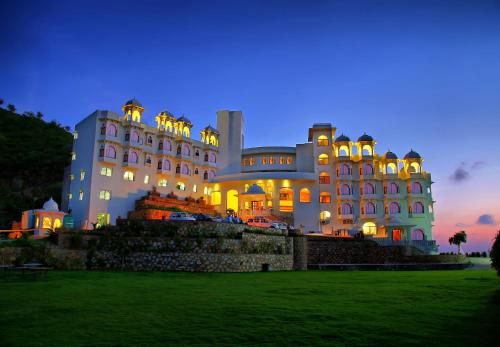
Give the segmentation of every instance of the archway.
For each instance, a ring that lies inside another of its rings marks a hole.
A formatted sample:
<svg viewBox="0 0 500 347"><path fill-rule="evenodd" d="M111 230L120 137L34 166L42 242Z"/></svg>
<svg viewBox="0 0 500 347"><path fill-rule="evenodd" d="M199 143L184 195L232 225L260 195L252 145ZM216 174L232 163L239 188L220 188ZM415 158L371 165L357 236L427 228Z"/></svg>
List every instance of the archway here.
<svg viewBox="0 0 500 347"><path fill-rule="evenodd" d="M279 201L279 210L283 212L292 212L293 210L293 193L292 189L288 188L281 188L279 194L280 192Z"/></svg>
<svg viewBox="0 0 500 347"><path fill-rule="evenodd" d="M362 228L363 230L363 234L366 235L376 235L377 231L377 228L375 223L371 222L367 222L365 223L364 223Z"/></svg>
<svg viewBox="0 0 500 347"><path fill-rule="evenodd" d="M233 189L226 192L226 210L232 210L236 213L238 213L239 209L238 191Z"/></svg>

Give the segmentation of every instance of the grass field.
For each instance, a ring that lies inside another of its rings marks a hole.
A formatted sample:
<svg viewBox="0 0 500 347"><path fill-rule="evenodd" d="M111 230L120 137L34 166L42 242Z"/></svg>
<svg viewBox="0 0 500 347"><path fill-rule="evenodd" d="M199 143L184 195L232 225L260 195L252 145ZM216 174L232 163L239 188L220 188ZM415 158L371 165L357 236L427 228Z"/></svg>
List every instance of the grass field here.
<svg viewBox="0 0 500 347"><path fill-rule="evenodd" d="M492 270L466 270L460 271L404 272L298 272L223 274L177 273L79 272L54 271L37 280L17 278L0 279L0 346L117 346L140 345L149 346L172 345L247 345L258 346L277 345L300 346L308 345L341 346L449 346L494 345L494 339L498 340L500 324L500 281Z"/></svg>

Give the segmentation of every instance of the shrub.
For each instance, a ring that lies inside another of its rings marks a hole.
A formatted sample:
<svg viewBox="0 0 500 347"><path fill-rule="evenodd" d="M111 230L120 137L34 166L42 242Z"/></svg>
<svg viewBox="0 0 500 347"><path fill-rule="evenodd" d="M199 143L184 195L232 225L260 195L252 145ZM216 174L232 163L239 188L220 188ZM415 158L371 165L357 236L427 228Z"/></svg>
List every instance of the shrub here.
<svg viewBox="0 0 500 347"><path fill-rule="evenodd" d="M497 275L500 276L500 231L498 231L493 243L490 253L492 267L497 271Z"/></svg>

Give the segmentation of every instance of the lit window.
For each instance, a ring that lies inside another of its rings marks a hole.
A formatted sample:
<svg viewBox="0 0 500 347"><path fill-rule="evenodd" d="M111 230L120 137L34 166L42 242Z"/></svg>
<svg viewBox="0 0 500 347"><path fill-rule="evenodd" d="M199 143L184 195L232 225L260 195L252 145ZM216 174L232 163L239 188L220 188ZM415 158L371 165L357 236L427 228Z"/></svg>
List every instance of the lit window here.
<svg viewBox="0 0 500 347"><path fill-rule="evenodd" d="M221 193L219 192L212 192L211 195L211 204L214 205L220 205L221 203Z"/></svg>
<svg viewBox="0 0 500 347"><path fill-rule="evenodd" d="M366 235L376 235L377 231L377 228L375 223L371 222L367 222L362 225L363 234Z"/></svg>
<svg viewBox="0 0 500 347"><path fill-rule="evenodd" d="M328 138L324 135L322 135L318 137L317 144L319 146L328 146L329 144Z"/></svg>
<svg viewBox="0 0 500 347"><path fill-rule="evenodd" d="M83 181L85 177L85 170L80 170L80 181Z"/></svg>
<svg viewBox="0 0 500 347"><path fill-rule="evenodd" d="M71 156L72 160L76 160L76 152L72 152Z"/></svg>
<svg viewBox="0 0 500 347"><path fill-rule="evenodd" d="M197 192L197 185L195 185L197 184L193 185L193 192Z"/></svg>
<svg viewBox="0 0 500 347"><path fill-rule="evenodd" d="M331 197L329 193L327 192L321 192L320 195L320 203L331 203Z"/></svg>
<svg viewBox="0 0 500 347"><path fill-rule="evenodd" d="M69 178L72 182L74 179L74 175L72 174L71 175L70 173Z"/></svg>
<svg viewBox="0 0 500 347"><path fill-rule="evenodd" d="M97 225L98 227L109 224L110 222L110 215L106 213L98 213L97 216Z"/></svg>
<svg viewBox="0 0 500 347"><path fill-rule="evenodd" d="M300 190L299 195L299 202L304 203L309 203L310 201L310 191L306 188L304 188Z"/></svg>
<svg viewBox="0 0 500 347"><path fill-rule="evenodd" d="M287 163L286 161L287 165L291 165L293 163L293 159L290 155L288 158L287 156Z"/></svg>
<svg viewBox="0 0 500 347"><path fill-rule="evenodd" d="M275 158L272 156L270 156L269 159L269 164L273 165L274 163L275 165Z"/></svg>
<svg viewBox="0 0 500 347"><path fill-rule="evenodd" d="M285 162L285 158L282 156L280 156L279 159L279 164L283 165Z"/></svg>
<svg viewBox="0 0 500 347"><path fill-rule="evenodd" d="M111 192L107 190L101 190L99 193L99 199L104 200L110 200L111 196Z"/></svg>
<svg viewBox="0 0 500 347"><path fill-rule="evenodd" d="M71 200L72 198L72 194L70 193L68 193L68 200Z"/></svg>
<svg viewBox="0 0 500 347"><path fill-rule="evenodd" d="M79 200L83 200L84 194L83 190L80 190L79 193Z"/></svg>
<svg viewBox="0 0 500 347"><path fill-rule="evenodd" d="M134 181L135 177L135 176L134 172L130 171L125 171L123 176L124 180L129 181Z"/></svg>
<svg viewBox="0 0 500 347"><path fill-rule="evenodd" d="M73 132L73 136L75 140L78 139L78 132L76 130Z"/></svg>
<svg viewBox="0 0 500 347"><path fill-rule="evenodd" d="M51 219L48 217L44 217L43 219L43 223L42 228L51 228L52 226Z"/></svg>
<svg viewBox="0 0 500 347"><path fill-rule="evenodd" d="M54 230L61 227L62 225L61 220L58 218L56 218L53 223L53 228Z"/></svg>
<svg viewBox="0 0 500 347"><path fill-rule="evenodd" d="M267 156L263 156L262 159L262 164L265 165L268 163L268 157Z"/></svg>
<svg viewBox="0 0 500 347"><path fill-rule="evenodd" d="M186 185L182 182L177 182L176 188L179 190L181 190L185 191L186 189Z"/></svg>
<svg viewBox="0 0 500 347"><path fill-rule="evenodd" d="M320 214L320 220L321 224L329 224L330 222L331 213L328 211L322 211Z"/></svg>
<svg viewBox="0 0 500 347"><path fill-rule="evenodd" d="M319 183L322 184L329 184L330 182L330 177L328 173L326 172L321 172L319 176Z"/></svg>
<svg viewBox="0 0 500 347"><path fill-rule="evenodd" d="M168 182L166 179L160 179L158 182L158 186L165 187L167 186Z"/></svg>
<svg viewBox="0 0 500 347"><path fill-rule="evenodd" d="M329 161L328 155L326 154L320 154L318 157L318 165L328 165Z"/></svg>
<svg viewBox="0 0 500 347"><path fill-rule="evenodd" d="M249 165L252 166L255 164L255 160L252 156L249 160Z"/></svg>
<svg viewBox="0 0 500 347"><path fill-rule="evenodd" d="M100 174L103 176L108 176L108 177L112 176L112 168L105 167L101 167Z"/></svg>
<svg viewBox="0 0 500 347"><path fill-rule="evenodd" d="M149 175L145 175L144 178L144 183L147 184L149 183Z"/></svg>

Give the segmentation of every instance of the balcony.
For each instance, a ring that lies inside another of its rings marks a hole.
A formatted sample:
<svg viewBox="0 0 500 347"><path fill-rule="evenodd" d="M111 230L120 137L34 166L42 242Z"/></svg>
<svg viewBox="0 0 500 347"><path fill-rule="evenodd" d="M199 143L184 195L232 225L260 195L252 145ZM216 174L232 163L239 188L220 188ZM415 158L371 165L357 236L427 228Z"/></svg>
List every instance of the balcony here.
<svg viewBox="0 0 500 347"><path fill-rule="evenodd" d="M139 163L135 163L128 161L124 161L123 163L122 161L122 166L127 168L138 169L139 167Z"/></svg>
<svg viewBox="0 0 500 347"><path fill-rule="evenodd" d="M340 194L339 196L338 194L338 200L344 200L351 201L356 199L354 195L353 194L345 195Z"/></svg>
<svg viewBox="0 0 500 347"><path fill-rule="evenodd" d="M354 215L352 213L350 214L339 214L337 215L338 219L342 220L346 219L347 220L352 220L354 219Z"/></svg>
<svg viewBox="0 0 500 347"><path fill-rule="evenodd" d="M98 159L98 161L112 164L116 165L117 161L117 159L116 158L112 158L104 156L100 156Z"/></svg>
<svg viewBox="0 0 500 347"><path fill-rule="evenodd" d="M106 134L99 134L98 139L99 140L105 141L109 141L113 142L120 143L120 141L118 137L113 135L108 134L104 133Z"/></svg>
<svg viewBox="0 0 500 347"><path fill-rule="evenodd" d="M169 175L171 174L171 171L163 168L157 168L157 172L158 174Z"/></svg>
<svg viewBox="0 0 500 347"><path fill-rule="evenodd" d="M378 198L378 194L374 193L376 194L365 194L361 195L361 198L364 199L376 199Z"/></svg>
<svg viewBox="0 0 500 347"><path fill-rule="evenodd" d="M361 215L361 219L372 219L377 218L377 213L362 213Z"/></svg>
<svg viewBox="0 0 500 347"><path fill-rule="evenodd" d="M341 175L337 178L340 180L351 180L353 179L353 175L352 174L350 175Z"/></svg>

